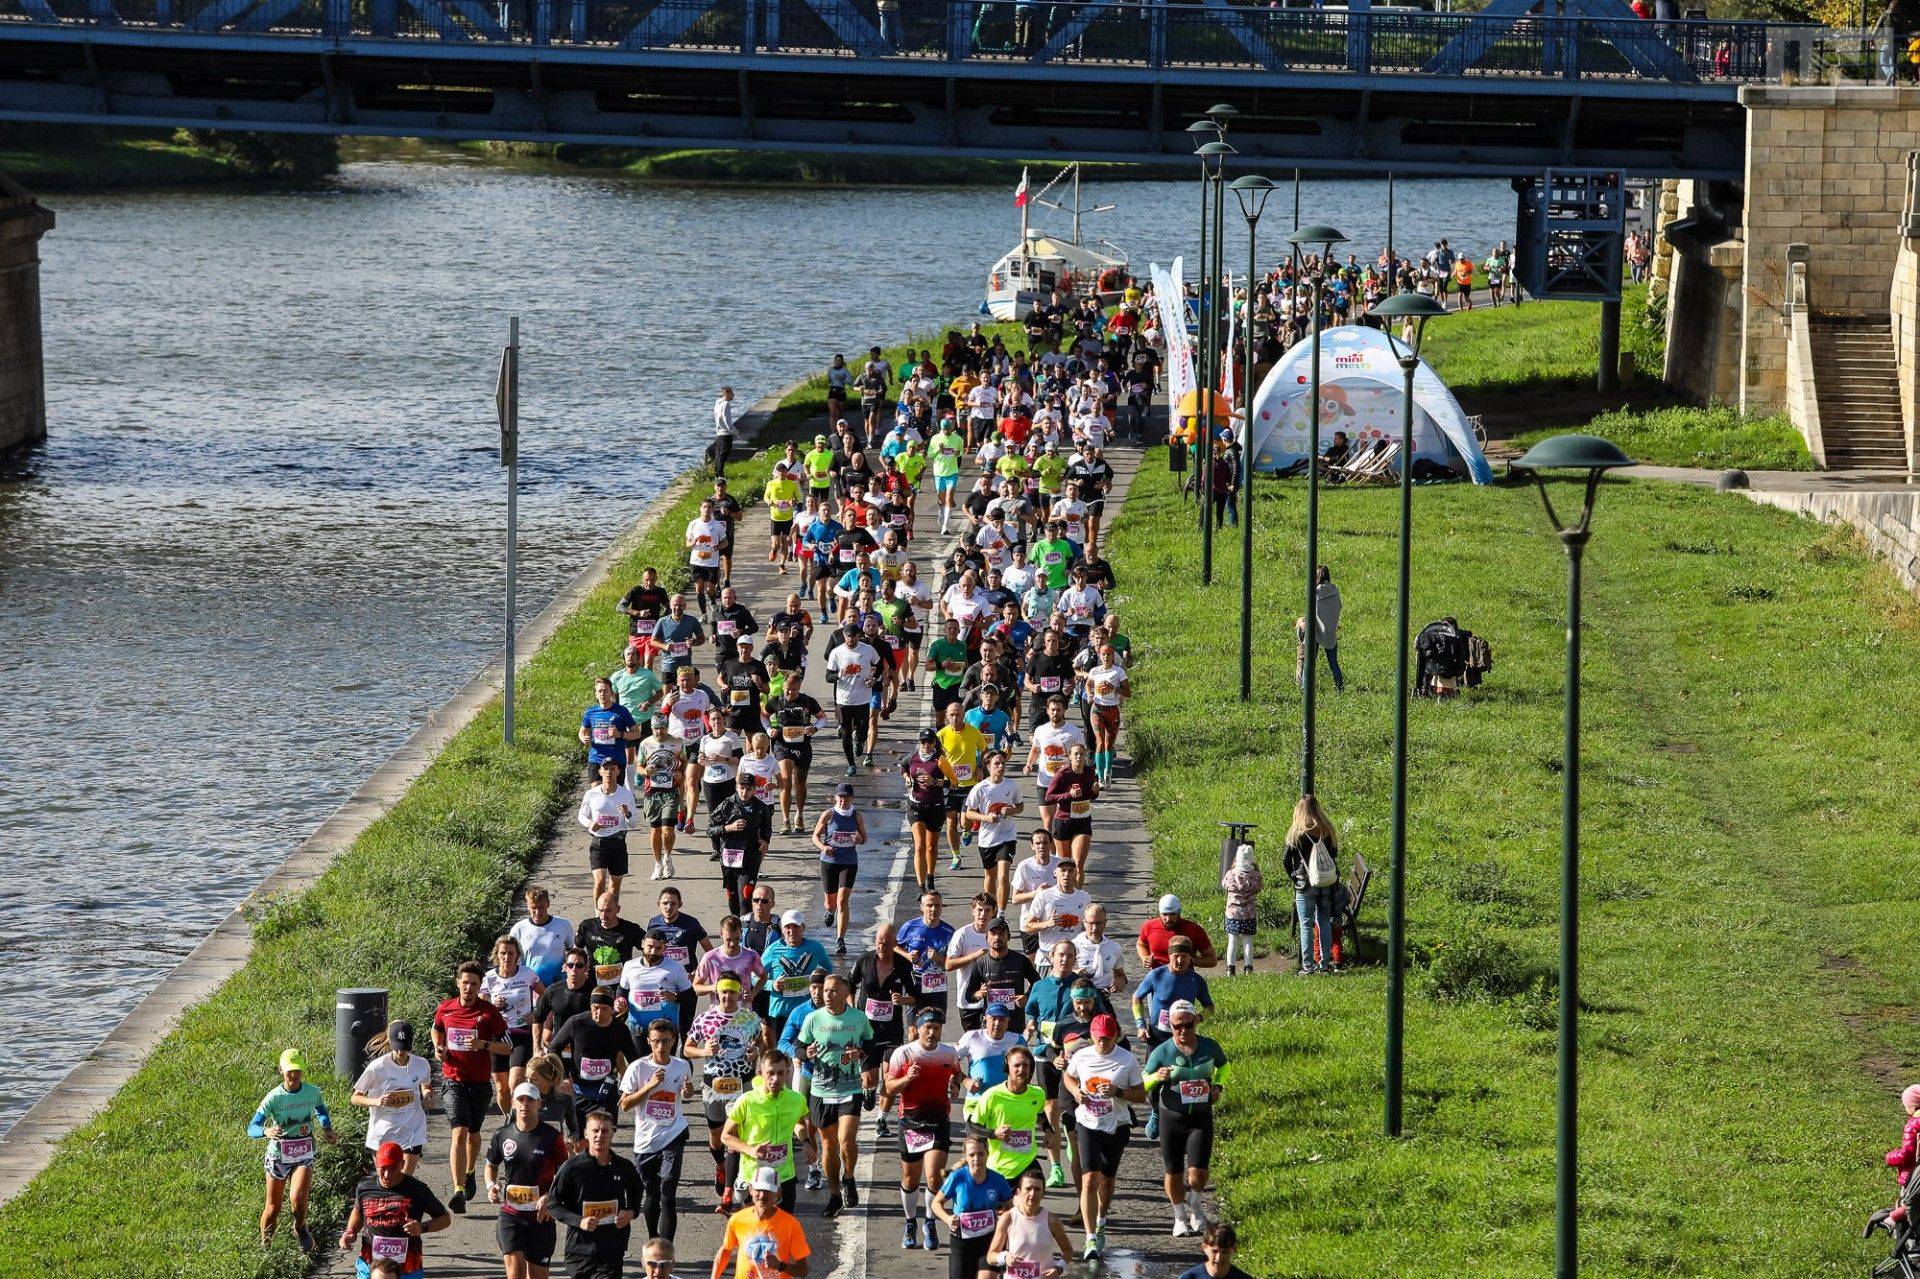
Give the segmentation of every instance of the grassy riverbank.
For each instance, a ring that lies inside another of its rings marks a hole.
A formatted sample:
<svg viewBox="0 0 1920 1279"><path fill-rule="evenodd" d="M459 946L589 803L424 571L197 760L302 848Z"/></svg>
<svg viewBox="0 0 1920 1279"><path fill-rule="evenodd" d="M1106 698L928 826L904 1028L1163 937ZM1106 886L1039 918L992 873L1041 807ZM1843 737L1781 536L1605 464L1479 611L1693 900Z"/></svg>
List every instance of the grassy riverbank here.
<svg viewBox="0 0 1920 1279"><path fill-rule="evenodd" d="M136 189L238 183L313 181L335 171L338 161L334 140L320 137L178 130L145 130L53 125L0 124L0 168L33 193Z"/></svg>
<svg viewBox="0 0 1920 1279"><path fill-rule="evenodd" d="M1602 493L1587 571L1583 842L1582 1245L1587 1271L1610 1276L1834 1276L1856 1273L1878 1247L1858 1241L1858 1220L1894 1190L1878 1155L1897 1135L1917 981L1908 959L1920 934L1907 903L1908 770L1920 729L1885 710L1920 694L1920 608L1843 533L1706 491L1641 481ZM1409 939L1419 960L1408 1012L1407 1139L1380 1136L1386 830L1389 806L1396 499L1393 490L1323 491L1321 549L1346 597L1340 648L1349 683L1343 694L1323 683L1317 788L1351 849L1377 867L1363 924L1366 965L1342 978L1215 979L1216 1033L1238 1062L1216 1174L1252 1241L1245 1268L1269 1276L1540 1276L1552 1264L1554 1008L1565 566L1530 487L1423 489L1417 494L1414 625L1450 613L1491 641L1496 666L1486 687L1450 705L1415 704L1411 721ZM1191 521L1155 454L1142 469L1113 540L1123 616L1147 663L1129 714L1162 881L1217 927L1217 820L1255 820L1269 884L1281 884L1278 846L1298 784L1299 698L1290 675L1304 504L1299 484L1262 484L1256 524L1256 700L1236 703L1237 532L1211 589L1196 585ZM1268 892L1269 943L1291 901L1284 888Z"/></svg>

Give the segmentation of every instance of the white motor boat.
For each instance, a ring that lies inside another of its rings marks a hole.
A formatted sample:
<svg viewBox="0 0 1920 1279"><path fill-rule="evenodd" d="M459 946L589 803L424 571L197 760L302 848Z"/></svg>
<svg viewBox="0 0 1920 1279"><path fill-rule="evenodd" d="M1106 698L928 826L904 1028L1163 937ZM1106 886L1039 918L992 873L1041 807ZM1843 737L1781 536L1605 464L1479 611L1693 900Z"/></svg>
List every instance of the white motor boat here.
<svg viewBox="0 0 1920 1279"><path fill-rule="evenodd" d="M1017 320L1058 289L1075 297L1094 296L1105 305L1117 301L1125 286L1127 261L1125 251L1102 239L1098 249L1081 243L1080 224L1082 214L1111 211L1112 205L1081 209L1079 164L1069 165L1037 194L1029 196L1025 173L1015 196L1020 213L1021 242L991 267L982 311L998 321ZM1029 210L1032 203L1073 214L1072 238L1047 233L1030 226ZM1073 205L1069 211L1043 197L1070 174L1073 179Z"/></svg>

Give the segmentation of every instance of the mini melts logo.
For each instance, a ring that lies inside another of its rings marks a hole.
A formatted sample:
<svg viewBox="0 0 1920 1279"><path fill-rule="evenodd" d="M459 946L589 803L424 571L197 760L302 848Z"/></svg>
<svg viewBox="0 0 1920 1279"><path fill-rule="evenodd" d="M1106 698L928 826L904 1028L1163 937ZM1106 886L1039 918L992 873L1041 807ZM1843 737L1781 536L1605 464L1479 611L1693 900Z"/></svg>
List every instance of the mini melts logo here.
<svg viewBox="0 0 1920 1279"><path fill-rule="evenodd" d="M1364 356L1359 353L1343 353L1335 356L1333 362L1338 368L1356 368L1364 364Z"/></svg>

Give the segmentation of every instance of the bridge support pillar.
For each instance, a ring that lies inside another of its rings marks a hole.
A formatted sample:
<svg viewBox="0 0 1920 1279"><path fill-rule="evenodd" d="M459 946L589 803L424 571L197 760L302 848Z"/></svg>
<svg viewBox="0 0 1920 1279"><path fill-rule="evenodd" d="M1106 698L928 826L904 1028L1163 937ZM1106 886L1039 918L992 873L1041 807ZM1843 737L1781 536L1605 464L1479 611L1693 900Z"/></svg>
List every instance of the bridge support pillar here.
<svg viewBox="0 0 1920 1279"><path fill-rule="evenodd" d="M1619 362L1621 311L1620 300L1604 301L1600 304L1599 356L1596 389L1603 394L1615 392L1619 386Z"/></svg>
<svg viewBox="0 0 1920 1279"><path fill-rule="evenodd" d="M46 420L42 352L38 244L40 237L54 226L54 215L4 174L0 174L0 453L46 438Z"/></svg>

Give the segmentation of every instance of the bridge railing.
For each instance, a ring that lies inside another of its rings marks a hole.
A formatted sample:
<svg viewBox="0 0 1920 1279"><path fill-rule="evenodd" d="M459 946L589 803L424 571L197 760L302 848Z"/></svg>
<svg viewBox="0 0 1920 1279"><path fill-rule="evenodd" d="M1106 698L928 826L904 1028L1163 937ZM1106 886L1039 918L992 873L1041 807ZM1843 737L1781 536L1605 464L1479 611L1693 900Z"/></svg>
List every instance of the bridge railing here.
<svg viewBox="0 0 1920 1279"><path fill-rule="evenodd" d="M352 37L460 43L514 43L642 50L680 49L754 54L1048 65L1088 64L1161 68L1342 72L1386 76L1652 80L1679 84L1776 79L1816 39L1806 26L1732 21L1691 21L1270 8L1256 3L1124 3L1119 0L646 0L0 0L0 23L298 35L327 39Z"/></svg>

